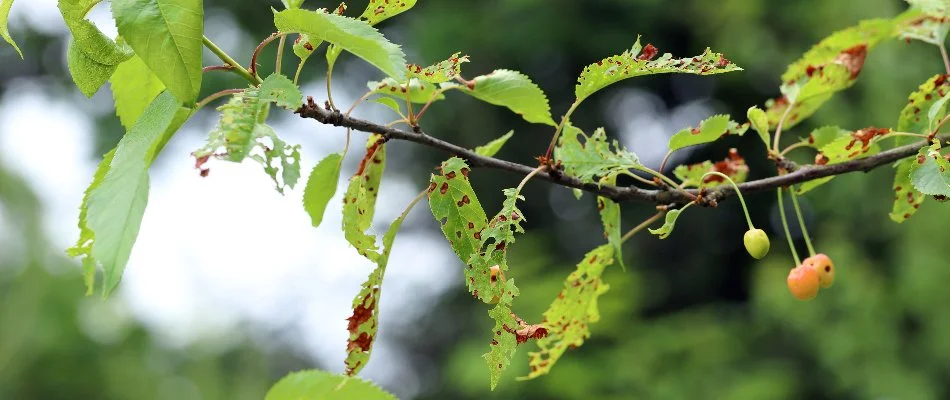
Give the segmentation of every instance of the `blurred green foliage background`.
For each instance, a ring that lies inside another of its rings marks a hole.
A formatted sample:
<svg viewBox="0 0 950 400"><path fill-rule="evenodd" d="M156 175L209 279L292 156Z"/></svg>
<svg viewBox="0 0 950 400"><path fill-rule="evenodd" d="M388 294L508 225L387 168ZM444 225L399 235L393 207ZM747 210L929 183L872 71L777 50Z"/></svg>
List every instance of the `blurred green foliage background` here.
<svg viewBox="0 0 950 400"><path fill-rule="evenodd" d="M892 169L882 168L871 173L842 176L802 198L818 249L832 256L837 266L837 284L809 303L797 302L786 292L785 277L793 263L778 227L774 193L749 196L753 219L772 235L772 255L757 263L743 252L740 239L745 227L737 202L727 201L717 209L694 209L681 217L675 233L664 242L642 233L625 247L626 271L610 267L605 278L612 288L601 300L602 318L588 343L563 357L550 375L525 383L512 379L527 373L527 347L522 348L497 391L489 393L487 370L480 355L487 349L488 313L460 287L432 307L415 327L405 332L386 331L415 355L411 367L422 372L419 399L950 399L950 314L941 306L950 304L950 273L943 248L950 217L945 205L931 202L902 226L890 221ZM415 9L384 24L384 33L405 46L412 62L429 64L459 50L472 57L462 72L469 77L499 68L517 69L531 76L549 95L555 115L563 112L573 99L574 79L583 66L629 47L639 34L662 51L688 57L709 46L745 68L743 72L704 78L663 76L634 79L593 97L574 117L585 130L605 125L609 134L618 135L617 113L634 112L616 106L631 87L653 92L667 108L700 99L742 120L746 109L777 95L778 78L784 67L821 38L865 18L896 16L905 6L902 1L636 0L510 0L506 1L422 0ZM111 303L84 297L77 264L49 244L39 226L45 215L30 186L0 162L0 203L7 218L0 247L0 399L261 399L268 386L290 370L313 366L289 348L266 348L247 340L226 348L198 342L185 349L163 348L144 327L129 324L99 336L80 324L84 313L107 313ZM538 319L582 254L600 242L599 223L589 195L578 202L554 202L569 191L538 182L525 188L528 231L510 251L511 276L519 282L518 314L529 319ZM892 41L871 52L857 85L827 104L821 112L788 134L789 141L820 125L835 124L849 129L894 125L910 91L943 68L936 47ZM430 111L423 127L432 134L466 146L481 144L512 128L517 135L498 156L529 164L544 150L551 133L547 127L527 124L501 109L455 95ZM37 75L68 89L63 37L11 27L25 53L40 55L22 61L3 48L1 82ZM268 6L279 7L279 1L205 1L208 11L234 15L247 53L273 29ZM690 154L688 162L724 158L729 146L748 156L754 178L773 173L754 135L720 142ZM414 146L402 146L389 170L422 179L446 155ZM489 214L501 203L501 188L514 186L521 177L498 171L475 171L474 183ZM336 70L343 84L355 87L378 76L351 58ZM99 120L99 144L91 159L114 145L122 133L116 119ZM650 205L624 204L626 228L653 214ZM210 75L205 91L224 89L231 75ZM322 66L312 60L304 76L322 80ZM624 143L638 152L635 128ZM307 0L307 7L334 7L326 1ZM362 10L366 1L352 1L351 11Z"/></svg>

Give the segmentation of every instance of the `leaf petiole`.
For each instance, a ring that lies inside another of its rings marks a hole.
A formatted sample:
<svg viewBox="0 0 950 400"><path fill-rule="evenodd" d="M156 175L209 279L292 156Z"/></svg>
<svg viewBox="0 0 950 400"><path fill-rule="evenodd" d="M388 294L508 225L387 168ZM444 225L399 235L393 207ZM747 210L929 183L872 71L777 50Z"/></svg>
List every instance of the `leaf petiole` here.
<svg viewBox="0 0 950 400"><path fill-rule="evenodd" d="M259 85L261 82L260 78L253 75L241 65L214 43L206 36L202 36L202 40L205 47L211 51L223 61L233 67L233 71L255 85Z"/></svg>

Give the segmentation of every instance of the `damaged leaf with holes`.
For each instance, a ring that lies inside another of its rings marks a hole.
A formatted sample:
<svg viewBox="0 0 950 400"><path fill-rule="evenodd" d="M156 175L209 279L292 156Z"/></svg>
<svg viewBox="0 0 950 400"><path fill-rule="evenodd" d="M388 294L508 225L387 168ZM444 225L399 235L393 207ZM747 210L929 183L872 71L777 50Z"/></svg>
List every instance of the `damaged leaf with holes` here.
<svg viewBox="0 0 950 400"><path fill-rule="evenodd" d="M382 136L372 135L368 140L366 147L366 153L360 163L356 172L351 178L343 199L343 218L342 225L345 238L360 254L374 262L378 262L380 256L376 242L376 236L366 232L371 228L381 179L385 168L386 153L385 142Z"/></svg>
<svg viewBox="0 0 950 400"><path fill-rule="evenodd" d="M731 120L728 115L714 115L700 122L699 126L695 128L687 128L678 132L671 137L668 144L670 151L674 151L686 147L712 142L728 135L736 135L741 136L747 131L749 124L739 124Z"/></svg>
<svg viewBox="0 0 950 400"><path fill-rule="evenodd" d="M265 78L259 88L260 97L261 101L272 103L285 109L293 111L299 108L302 103L303 96L298 86L285 76L277 73L274 73Z"/></svg>
<svg viewBox="0 0 950 400"><path fill-rule="evenodd" d="M529 361L530 371L528 375L518 379L532 379L549 373L554 365L567 350L579 347L591 336L589 325L599 321L598 298L608 291L609 287L602 279L603 270L614 262L614 248L609 245L603 245L587 253L577 267L565 280L562 289L545 312L542 324L547 328L548 336L537 340L539 351L529 352Z"/></svg>
<svg viewBox="0 0 950 400"><path fill-rule="evenodd" d="M262 99L258 88L251 87L235 95L225 104L218 108L221 114L218 124L210 133L205 145L192 153L196 160L196 168L200 169L203 176L209 173L206 163L212 158L239 163L248 158L258 162L275 183L278 192L283 193L286 188L293 188L300 176L299 158L300 159L299 145L289 145L281 139L271 127L262 122L267 117L269 102L282 100L272 96Z"/></svg>
<svg viewBox="0 0 950 400"><path fill-rule="evenodd" d="M403 214L394 221L384 235L382 243L383 251L376 261L377 266L362 285L360 291L353 301L353 314L347 318L349 337L347 343L346 374L352 376L358 374L369 360L372 348L377 336L379 321L379 304L383 280L395 237L409 210L408 208Z"/></svg>
<svg viewBox="0 0 950 400"><path fill-rule="evenodd" d="M467 262L472 271L469 284L475 297L487 303L494 303L500 298L506 295L506 291L513 289L513 282L509 286L503 277L508 270L507 259L507 249L516 241L514 233L525 233L521 225L524 220L523 212L516 205L518 200L524 200L523 196L518 195L515 189L510 188L504 190L505 199L501 210L491 218L485 228L480 232L478 246Z"/></svg>
<svg viewBox="0 0 950 400"><path fill-rule="evenodd" d="M580 129L568 123L565 127L559 139L559 144L554 150L554 156L556 161L561 163L566 173L585 182L595 183L623 174L630 174L630 169L639 169L643 167L637 155L622 148L616 140L610 143L603 128L598 128L589 138Z"/></svg>
<svg viewBox="0 0 950 400"><path fill-rule="evenodd" d="M713 52L708 48L700 55L688 58L674 59L672 55L667 53L657 58L658 50L651 44L642 47L639 36L632 48L618 55L611 56L584 68L578 79L575 89L575 94L578 102L582 101L599 90L625 79L641 76L666 73L680 73L702 75L710 75L743 70L727 59L722 54Z"/></svg>
<svg viewBox="0 0 950 400"><path fill-rule="evenodd" d="M721 176L713 175L703 177L706 173L713 172L718 172L727 176L738 184L746 181L749 172L749 168L744 159L733 147L725 160L715 162L709 161L687 165L683 165L677 166L674 170L674 175L680 180L684 187L697 187L702 186L708 188L719 186L728 183Z"/></svg>
<svg viewBox="0 0 950 400"><path fill-rule="evenodd" d="M488 74L476 77L462 85L452 82L447 82L440 84L443 89L455 89L487 103L508 108L528 122L544 124L552 126L556 125L552 118L549 103L546 95L528 76L516 71L500 69Z"/></svg>

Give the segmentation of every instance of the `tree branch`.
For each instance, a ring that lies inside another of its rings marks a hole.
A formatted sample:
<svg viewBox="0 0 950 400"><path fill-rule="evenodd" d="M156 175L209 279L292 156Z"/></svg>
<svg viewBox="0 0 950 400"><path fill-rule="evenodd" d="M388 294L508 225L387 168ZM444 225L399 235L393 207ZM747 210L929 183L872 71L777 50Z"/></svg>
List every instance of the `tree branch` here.
<svg viewBox="0 0 950 400"><path fill-rule="evenodd" d="M343 115L337 111L331 111L316 104L312 97L307 97L307 103L296 111L301 117L313 119L324 124L346 127L360 131L379 134L389 139L410 141L440 150L467 160L471 166L500 169L526 176L535 171L535 167L496 158L479 155L473 151L428 135L418 128L410 132ZM737 186L744 193L754 193L778 188L831 176L860 171L867 172L875 168L915 154L928 143L922 142L894 148L868 157L830 165L807 165L798 167L791 173L743 183ZM559 171L546 171L536 173L535 178L546 180L562 186L579 189L620 202L635 201L664 205L680 206L694 201L700 193L695 189L684 190L672 188L648 189L632 186L599 185L580 181ZM705 190L699 202L704 205L714 206L720 201L735 195L735 190L730 186L721 186L711 190ZM946 135L939 140L947 140Z"/></svg>

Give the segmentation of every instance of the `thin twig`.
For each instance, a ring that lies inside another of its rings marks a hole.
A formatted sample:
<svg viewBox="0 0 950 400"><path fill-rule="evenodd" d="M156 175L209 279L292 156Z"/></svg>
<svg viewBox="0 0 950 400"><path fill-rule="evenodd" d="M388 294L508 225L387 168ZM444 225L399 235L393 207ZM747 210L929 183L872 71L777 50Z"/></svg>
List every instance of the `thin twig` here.
<svg viewBox="0 0 950 400"><path fill-rule="evenodd" d="M255 49L252 55L251 62L249 69L249 73L257 78L257 60L260 53L266 45L279 38L285 37L286 33L275 32L263 40Z"/></svg>
<svg viewBox="0 0 950 400"><path fill-rule="evenodd" d="M245 89L227 89L212 94L203 99L196 104L196 109L202 108L211 102L220 98L230 95L240 93Z"/></svg>
<svg viewBox="0 0 950 400"><path fill-rule="evenodd" d="M404 140L430 147L464 158L473 166L504 170L523 175L531 173L535 167L496 158L482 156L471 150L426 134L421 129L417 132L388 127L372 122L329 111L308 98L308 102L296 111L301 117L314 119L321 123L350 128L360 131L381 134L389 139ZM930 144L924 141L895 148L867 157L835 164L799 166L793 173L741 183L738 188L745 194L770 190L830 176L861 171L866 172L878 167L917 154L918 150ZM545 171L537 173L536 178L546 180L563 186L580 189L618 202L637 201L665 205L683 205L695 201L700 192L695 189L680 190L675 188L647 189L632 186L626 187L586 182L560 172ZM702 203L711 204L735 195L734 189L727 186L720 186L704 192ZM947 140L950 134L940 139Z"/></svg>
<svg viewBox="0 0 950 400"><path fill-rule="evenodd" d="M948 56L947 50L945 44L941 42L938 46L940 50L947 74L950 74L950 56Z"/></svg>

